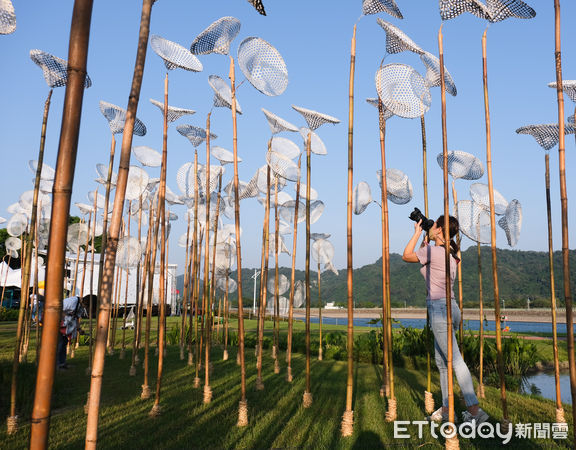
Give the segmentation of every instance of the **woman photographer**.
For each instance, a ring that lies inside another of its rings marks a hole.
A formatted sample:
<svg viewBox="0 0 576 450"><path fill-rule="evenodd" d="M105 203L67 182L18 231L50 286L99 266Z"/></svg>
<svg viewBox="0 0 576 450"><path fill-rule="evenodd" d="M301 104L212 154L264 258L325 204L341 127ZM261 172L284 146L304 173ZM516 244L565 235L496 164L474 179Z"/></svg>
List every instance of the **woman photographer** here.
<svg viewBox="0 0 576 450"><path fill-rule="evenodd" d="M448 339L446 301L446 274L444 228L444 217L442 214L428 231L428 238L434 245L425 242L416 252L415 248L423 230L420 219L414 226L414 233L403 252L403 261L422 264L420 270L425 280L427 289L427 307L430 320L430 325L434 335L435 361L440 373L440 381L442 393L442 406L428 418L434 421L448 421L448 394L447 355ZM461 312L454 298L453 285L459 261L456 256L459 249L453 238L459 231L459 224L455 217L449 216L450 256L450 276L452 323L454 329L452 334L453 344L453 369L468 409L462 413L463 422L473 422L477 425L488 420L488 414L479 407L470 372L460 353L455 336L455 332L460 321Z"/></svg>

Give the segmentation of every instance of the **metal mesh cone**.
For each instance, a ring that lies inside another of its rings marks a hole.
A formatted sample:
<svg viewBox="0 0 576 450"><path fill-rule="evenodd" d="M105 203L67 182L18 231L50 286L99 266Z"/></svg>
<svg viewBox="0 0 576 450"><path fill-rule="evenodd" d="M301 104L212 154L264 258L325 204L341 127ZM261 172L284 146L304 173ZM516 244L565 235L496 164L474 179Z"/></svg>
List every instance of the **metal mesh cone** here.
<svg viewBox="0 0 576 450"><path fill-rule="evenodd" d="M126 110L118 106L104 101L99 101L100 109L102 113L108 121L112 134L122 133L124 129L126 118ZM134 129L133 133L138 136L144 136L146 133L146 128L143 122L142 123L137 117L134 124Z"/></svg>
<svg viewBox="0 0 576 450"><path fill-rule="evenodd" d="M16 213L8 220L7 224L6 229L9 235L15 237L20 236L26 229L28 223L28 219L26 215L22 213Z"/></svg>
<svg viewBox="0 0 576 450"><path fill-rule="evenodd" d="M310 134L310 142L311 152L315 154L322 155L327 154L327 150L325 144L317 134L309 129L304 127L300 128L300 133L304 140L305 143L307 139Z"/></svg>
<svg viewBox="0 0 576 450"><path fill-rule="evenodd" d="M271 134L276 134L284 131L297 132L299 128L285 120L273 113L263 108L261 108L267 120L271 130Z"/></svg>
<svg viewBox="0 0 576 450"><path fill-rule="evenodd" d="M75 206L80 210L81 214L86 215L93 211L93 207L90 205L84 203L78 202L75 203Z"/></svg>
<svg viewBox="0 0 576 450"><path fill-rule="evenodd" d="M382 106L382 110L383 108L382 115L382 119L385 121L394 116L394 113L386 108L383 104ZM379 107L379 102L378 98L368 98L367 97L366 102L371 105L378 109Z"/></svg>
<svg viewBox="0 0 576 450"><path fill-rule="evenodd" d="M323 239L316 239L312 245L312 251L311 253L314 260L318 263L323 264L327 264L331 262L334 258L335 250L333 245L330 241Z"/></svg>
<svg viewBox="0 0 576 450"><path fill-rule="evenodd" d="M210 151L211 155L219 161L223 165L235 162L234 161L233 154L234 153L221 147L217 146L211 146ZM242 158L238 157L238 162L242 162Z"/></svg>
<svg viewBox="0 0 576 450"><path fill-rule="evenodd" d="M300 199L306 200L307 196L307 185L301 183L300 186L300 192L299 190ZM310 187L310 201L314 201L318 199L318 194L316 190L314 188ZM297 185L295 185L293 189L297 190Z"/></svg>
<svg viewBox="0 0 576 450"><path fill-rule="evenodd" d="M336 124L340 122L340 120L334 117L308 109L292 105L292 108L301 114L305 119L308 125L311 130L315 130L319 127L325 123L329 123Z"/></svg>
<svg viewBox="0 0 576 450"><path fill-rule="evenodd" d="M10 34L14 32L16 28L16 17L14 8L12 2L9 0L0 0L0 34Z"/></svg>
<svg viewBox="0 0 576 450"><path fill-rule="evenodd" d="M388 200L396 204L406 204L412 199L413 191L412 185L407 175L398 169L392 168L388 168L386 171L387 195ZM381 170L377 170L377 176L381 189Z"/></svg>
<svg viewBox="0 0 576 450"><path fill-rule="evenodd" d="M216 249L215 260L214 262L217 269L224 270L229 270L233 266L235 259L235 247L226 242L222 242L217 244Z"/></svg>
<svg viewBox="0 0 576 450"><path fill-rule="evenodd" d="M417 54L423 54L424 50L419 46L403 32L399 28L380 18L377 18L377 23L383 28L386 33L386 52L390 54L399 53L405 51L410 51Z"/></svg>
<svg viewBox="0 0 576 450"><path fill-rule="evenodd" d="M229 277L228 282L228 292L229 294L235 292L237 288L237 284L235 280ZM221 290L222 292L226 292L226 282L225 278L218 278L216 282L217 284L217 288Z"/></svg>
<svg viewBox="0 0 576 450"><path fill-rule="evenodd" d="M535 17L536 13L533 9L521 0L486 0L486 5L490 15L490 22L498 22L510 18L529 19Z"/></svg>
<svg viewBox="0 0 576 450"><path fill-rule="evenodd" d="M249 3L256 9L258 13L264 16L266 16L266 14L264 6L261 0L248 0Z"/></svg>
<svg viewBox="0 0 576 450"><path fill-rule="evenodd" d="M448 171L451 176L456 179L476 180L482 177L484 173L484 169L480 160L473 155L469 153L461 151L448 151ZM443 168L443 153L439 153L437 156L437 161L440 168Z"/></svg>
<svg viewBox="0 0 576 450"><path fill-rule="evenodd" d="M258 189L262 194L266 194L267 190L267 166L262 166L258 171L258 176L256 182ZM275 191L275 184L274 186L275 181L272 173L269 181L271 182L270 188L271 196L273 196ZM282 190L286 184L286 180L281 177L278 180L278 191Z"/></svg>
<svg viewBox="0 0 576 450"><path fill-rule="evenodd" d="M290 200L292 201L285 202L279 210L280 217L285 221L292 224L294 223L294 219L296 200ZM301 202L299 202L298 211L298 215L297 222L300 223L304 221L306 216L305 213L305 205Z"/></svg>
<svg viewBox="0 0 576 450"><path fill-rule="evenodd" d="M196 37L197 38L191 43L190 52L196 55L215 53L225 55L229 54L230 44L240 31L241 24L239 20L230 16L219 18Z"/></svg>
<svg viewBox="0 0 576 450"><path fill-rule="evenodd" d="M172 205L176 204L181 205L185 204L184 203L167 185L166 187L166 193L165 198L166 202Z"/></svg>
<svg viewBox="0 0 576 450"><path fill-rule="evenodd" d="M403 16L397 5L394 0L363 0L362 7L362 15L369 15L376 14L381 12L385 12L394 17L399 19L403 19Z"/></svg>
<svg viewBox="0 0 576 450"><path fill-rule="evenodd" d="M508 244L513 247L517 244L520 234L522 223L522 210L520 202L514 198L508 205L505 214L498 222L499 226L504 230L507 238Z"/></svg>
<svg viewBox="0 0 576 450"><path fill-rule="evenodd" d="M151 167L160 167L162 160L162 155L157 151L149 147L145 146L137 146L132 148L132 153L137 160L144 166Z"/></svg>
<svg viewBox="0 0 576 450"><path fill-rule="evenodd" d="M168 113L167 117L169 122L173 122L185 115L195 114L196 111L189 109L175 107L168 105ZM164 103L150 98L150 102L154 105L158 107L163 114L164 108Z"/></svg>
<svg viewBox="0 0 576 450"><path fill-rule="evenodd" d="M279 295L281 295L288 291L289 287L290 287L290 283L288 279L284 274L280 274L278 278L278 285ZM273 270L269 271L267 286L269 292L275 294L275 275Z"/></svg>
<svg viewBox="0 0 576 450"><path fill-rule="evenodd" d="M202 64L197 57L184 47L176 43L163 38L157 35L152 35L150 38L150 44L155 53L162 58L167 69L170 70L177 68L181 68L188 71L199 72L203 70Z"/></svg>
<svg viewBox="0 0 576 450"><path fill-rule="evenodd" d="M31 216L32 208L33 204L34 190L28 190L20 195L18 203L24 212L29 216ZM42 205L42 207L48 207L51 203L51 196L43 192L39 192L38 195L37 204Z"/></svg>
<svg viewBox="0 0 576 450"><path fill-rule="evenodd" d="M91 191L86 195L89 200L91 204L94 204L94 198L97 197L96 202L97 208L102 209L104 208L105 202L105 198L102 194L98 193L95 191Z"/></svg>
<svg viewBox="0 0 576 450"><path fill-rule="evenodd" d="M488 211L473 201L467 200L462 200L457 202L457 216L459 223L460 231L466 236L472 240L483 244L487 244L491 242L491 231L490 216Z"/></svg>
<svg viewBox="0 0 576 450"><path fill-rule="evenodd" d="M206 179L206 170L205 166L199 165L198 174L198 184L200 188L204 195L206 195L206 189L210 193L214 192L217 188L219 183L219 176L224 173L224 167L217 165L210 165L209 172L209 182L207 186Z"/></svg>
<svg viewBox="0 0 576 450"><path fill-rule="evenodd" d="M21 239L11 236L6 239L4 244L5 246L6 251L11 252L15 252L21 249L22 245Z"/></svg>
<svg viewBox="0 0 576 450"><path fill-rule="evenodd" d="M355 186L353 194L353 208L354 214L358 215L365 211L366 209L372 201L372 197L370 187L367 182L361 181Z"/></svg>
<svg viewBox="0 0 576 450"><path fill-rule="evenodd" d="M81 245L85 245L88 235L89 231L88 227L85 223L80 222L69 225L67 233L67 245L74 253L78 254Z"/></svg>
<svg viewBox="0 0 576 450"><path fill-rule="evenodd" d="M573 102L576 102L576 80L562 80L562 88L563 90ZM548 87L556 89L557 85L557 83L556 82L552 82L548 84Z"/></svg>
<svg viewBox="0 0 576 450"><path fill-rule="evenodd" d="M54 180L55 175L55 171L52 167L47 165L48 164L43 163L42 165L41 174L41 180L45 180L50 181ZM29 166L32 172L35 174L37 170L38 162L37 160L30 160L29 162Z"/></svg>
<svg viewBox="0 0 576 450"><path fill-rule="evenodd" d="M220 77L216 75L209 75L208 82L214 91L215 94L213 104L217 107L225 107L231 109L232 107L232 94L231 87ZM238 114L242 114L242 111L237 99L236 100L236 110Z"/></svg>
<svg viewBox="0 0 576 450"><path fill-rule="evenodd" d="M67 82L67 61L40 50L35 49L30 51L30 58L42 69L45 80L50 88L66 86ZM86 74L85 88L89 88L92 84L90 77Z"/></svg>
<svg viewBox="0 0 576 450"><path fill-rule="evenodd" d="M527 134L532 136L540 146L547 150L549 150L559 143L559 124L541 124L539 125L530 125L521 127L516 130L516 133L521 134ZM565 134L576 134L576 128L571 125L565 125Z"/></svg>
<svg viewBox="0 0 576 450"><path fill-rule="evenodd" d="M147 172L141 168L137 166L130 166L129 168L127 184L125 194L125 200L135 200L139 198L143 194L146 189L148 185L149 180L149 176Z"/></svg>
<svg viewBox="0 0 576 450"><path fill-rule="evenodd" d="M297 164L287 157L280 153L273 151L268 151L266 155L266 160L272 171L278 176L290 181L297 181L299 177L299 172Z"/></svg>
<svg viewBox="0 0 576 450"><path fill-rule="evenodd" d="M325 233L311 233L310 236L310 238L314 241L321 239L329 239L331 236L331 234Z"/></svg>
<svg viewBox="0 0 576 450"><path fill-rule="evenodd" d="M136 237L126 236L120 239L118 243L118 248L116 258L116 265L123 269L131 268L136 266L140 260L143 251L141 244Z"/></svg>
<svg viewBox="0 0 576 450"><path fill-rule="evenodd" d="M178 125L176 128L179 133L189 139L192 145L196 148L206 140L207 135L205 130L201 128L191 125L186 124L182 125ZM210 133L210 139L216 139L217 135Z"/></svg>
<svg viewBox="0 0 576 450"><path fill-rule="evenodd" d="M274 234L270 234L269 239L269 254L271 258L276 253L275 238ZM280 236L278 240L278 253L284 253L290 255L290 252L285 244L284 239Z"/></svg>
<svg viewBox="0 0 576 450"><path fill-rule="evenodd" d="M304 284L301 279L295 282L294 295L294 300L293 307L298 308L302 307L304 300L305 295Z"/></svg>
<svg viewBox="0 0 576 450"><path fill-rule="evenodd" d="M288 74L285 62L277 49L261 38L255 37L248 37L241 42L238 49L238 64L243 74L256 89L267 96L277 96L282 94L286 90L288 83Z"/></svg>
<svg viewBox="0 0 576 450"><path fill-rule="evenodd" d="M283 155L289 159L294 159L300 155L300 148L294 142L289 139L282 137L274 136L271 141L271 150L275 152L279 153Z"/></svg>
<svg viewBox="0 0 576 450"><path fill-rule="evenodd" d="M410 66L403 64L389 64L382 67L377 71L375 79L377 92L384 106L396 115L405 118L413 118L420 117L430 109L431 97L428 86L423 77Z"/></svg>
<svg viewBox="0 0 576 450"><path fill-rule="evenodd" d="M325 207L324 203L320 200L315 200L317 201L312 202L310 206L310 223L313 224L320 218L325 208Z"/></svg>
<svg viewBox="0 0 576 450"><path fill-rule="evenodd" d="M258 171L255 176L247 183L242 181L239 182L239 199L253 198L258 195L259 191L257 183L258 178Z"/></svg>
<svg viewBox="0 0 576 450"><path fill-rule="evenodd" d="M106 185L106 182L108 174L108 166L100 163L96 165L96 171L98 175L99 179L95 180L102 184ZM111 178L111 184L114 188L115 187L117 183L117 173L113 172L112 171Z"/></svg>
<svg viewBox="0 0 576 450"><path fill-rule="evenodd" d="M470 195L473 201L482 207L489 211L490 210L489 195L488 185L481 183L475 183L470 186ZM499 192L493 189L494 201L495 215L500 215L505 214L508 203L504 197Z"/></svg>
<svg viewBox="0 0 576 450"><path fill-rule="evenodd" d="M440 0L439 3L441 20L447 20L452 19L465 12L468 12L480 18L488 20L490 16L488 9L480 0Z"/></svg>
<svg viewBox="0 0 576 450"><path fill-rule="evenodd" d="M427 69L425 77L425 80L429 87L441 87L440 68L440 63L438 58L434 55L428 52L425 52L419 56ZM452 77L444 66L445 86L446 92L453 96L457 96L457 89Z"/></svg>

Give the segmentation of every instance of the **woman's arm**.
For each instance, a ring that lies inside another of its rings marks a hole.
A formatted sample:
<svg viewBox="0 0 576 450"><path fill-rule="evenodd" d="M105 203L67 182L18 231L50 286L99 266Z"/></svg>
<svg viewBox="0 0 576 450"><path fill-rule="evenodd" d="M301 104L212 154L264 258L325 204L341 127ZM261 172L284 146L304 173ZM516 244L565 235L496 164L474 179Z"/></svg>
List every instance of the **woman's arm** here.
<svg viewBox="0 0 576 450"><path fill-rule="evenodd" d="M420 219L414 226L414 233L410 240L406 246L403 253L402 259L407 262L414 263L419 262L419 259L414 251L417 243L423 231L420 225L422 221Z"/></svg>

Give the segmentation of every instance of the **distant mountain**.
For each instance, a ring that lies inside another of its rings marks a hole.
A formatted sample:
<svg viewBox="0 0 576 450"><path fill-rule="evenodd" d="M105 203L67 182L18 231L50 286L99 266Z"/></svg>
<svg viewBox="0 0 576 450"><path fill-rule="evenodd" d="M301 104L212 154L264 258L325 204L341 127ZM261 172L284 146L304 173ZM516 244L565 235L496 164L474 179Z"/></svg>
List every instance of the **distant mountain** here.
<svg viewBox="0 0 576 450"><path fill-rule="evenodd" d="M532 307L545 307L550 305L548 252L506 250L497 248L498 275L500 299L505 302L506 307L525 307L529 298ZM403 262L399 254L390 254L390 287L393 306L425 306L425 286L417 264L410 264ZM381 258L374 263L354 270L354 299L357 307L381 306L382 291ZM479 297L479 287L477 247L471 247L462 253L462 278L464 304L468 307L478 306ZM328 271L322 273L321 288L323 302L347 303L346 269L341 269L338 276ZM493 287L491 253L490 247L484 246L481 251L482 282L484 304L493 303ZM554 252L555 288L558 306L563 306L562 252ZM246 305L252 304L254 282L251 278L254 272L254 268L243 268L243 295ZM572 293L576 292L576 250L570 250L570 258ZM311 290L312 304L317 305L318 293L316 283L318 273L311 271ZM183 293L183 274L177 277L177 288ZM290 278L291 268L281 267L278 272ZM306 274L301 270L296 270L296 280L304 280ZM260 281L256 285L256 292L258 296ZM455 284L455 292L458 299L458 288ZM231 277L236 279L236 273L232 272ZM235 293L231 298L236 299Z"/></svg>

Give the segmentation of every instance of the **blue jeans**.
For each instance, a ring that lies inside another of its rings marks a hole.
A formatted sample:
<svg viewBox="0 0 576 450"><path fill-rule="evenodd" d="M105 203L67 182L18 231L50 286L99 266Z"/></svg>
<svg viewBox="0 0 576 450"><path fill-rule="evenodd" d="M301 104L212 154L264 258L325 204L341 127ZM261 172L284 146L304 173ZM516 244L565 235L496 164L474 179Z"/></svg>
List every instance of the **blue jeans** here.
<svg viewBox="0 0 576 450"><path fill-rule="evenodd" d="M443 406L448 408L448 387L447 364L447 349L448 341L446 299L439 299L437 300L427 300L427 305L430 321L431 328L434 334L435 356L435 361L440 373L440 380ZM457 344L456 335L459 326L461 315L459 308L456 301L452 300L452 321L453 329L452 338L453 361L452 359L453 370L463 395L467 407L478 404L478 400L475 393L472 378L469 370L461 355L460 351Z"/></svg>

